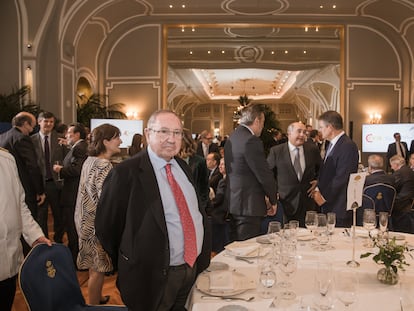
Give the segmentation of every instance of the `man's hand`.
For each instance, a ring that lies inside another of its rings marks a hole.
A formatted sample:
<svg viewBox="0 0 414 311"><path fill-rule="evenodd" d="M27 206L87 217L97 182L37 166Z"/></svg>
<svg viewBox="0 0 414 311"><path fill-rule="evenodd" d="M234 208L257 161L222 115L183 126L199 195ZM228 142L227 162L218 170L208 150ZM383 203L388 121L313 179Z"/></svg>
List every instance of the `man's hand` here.
<svg viewBox="0 0 414 311"><path fill-rule="evenodd" d="M318 206L322 206L326 201L325 199L320 192L321 191L314 191L312 195L312 196L314 200Z"/></svg>
<svg viewBox="0 0 414 311"><path fill-rule="evenodd" d="M52 246L52 242L44 236L43 236L39 238L34 242L33 241L32 247L36 246L38 244L44 243L48 245L48 246Z"/></svg>
<svg viewBox="0 0 414 311"><path fill-rule="evenodd" d="M277 204L273 205L270 205L270 209L268 206L267 211L267 216L274 216L276 214L277 210Z"/></svg>
<svg viewBox="0 0 414 311"><path fill-rule="evenodd" d="M46 197L46 194L45 193L41 194L40 195L38 194L36 195L37 203L38 206L42 205L45 201Z"/></svg>
<svg viewBox="0 0 414 311"><path fill-rule="evenodd" d="M307 191L308 194L311 198L313 194L312 193L315 189L317 185L317 180L312 180L310 183L310 187Z"/></svg>

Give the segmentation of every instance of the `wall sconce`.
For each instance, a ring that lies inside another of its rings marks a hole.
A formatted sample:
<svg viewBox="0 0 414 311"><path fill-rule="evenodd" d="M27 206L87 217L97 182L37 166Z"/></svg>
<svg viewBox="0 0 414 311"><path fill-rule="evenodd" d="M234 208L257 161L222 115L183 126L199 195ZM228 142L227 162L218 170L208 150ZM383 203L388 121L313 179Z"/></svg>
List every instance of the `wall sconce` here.
<svg viewBox="0 0 414 311"><path fill-rule="evenodd" d="M136 111L128 111L127 110L126 115L129 119L136 119L138 116L138 112Z"/></svg>
<svg viewBox="0 0 414 311"><path fill-rule="evenodd" d="M382 115L378 113L371 113L370 116L370 124L379 124L381 123Z"/></svg>

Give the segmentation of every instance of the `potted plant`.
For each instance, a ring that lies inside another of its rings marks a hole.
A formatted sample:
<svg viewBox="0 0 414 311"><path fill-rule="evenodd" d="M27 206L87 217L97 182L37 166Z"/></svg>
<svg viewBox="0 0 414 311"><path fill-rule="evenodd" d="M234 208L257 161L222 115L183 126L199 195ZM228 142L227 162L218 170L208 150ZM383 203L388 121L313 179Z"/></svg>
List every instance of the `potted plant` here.
<svg viewBox="0 0 414 311"><path fill-rule="evenodd" d="M407 243L401 244L396 244L396 239L395 237L391 239L385 238L374 238L374 246L378 247L379 250L377 254L370 252L364 253L366 254L361 254L360 258L365 258L373 254L373 260L378 264L384 265L384 267L379 270L377 274L377 277L379 281L385 284L393 285L397 283L399 279L398 273L398 269L405 270L404 266L408 266L409 264L405 259L405 254L411 250L408 248Z"/></svg>

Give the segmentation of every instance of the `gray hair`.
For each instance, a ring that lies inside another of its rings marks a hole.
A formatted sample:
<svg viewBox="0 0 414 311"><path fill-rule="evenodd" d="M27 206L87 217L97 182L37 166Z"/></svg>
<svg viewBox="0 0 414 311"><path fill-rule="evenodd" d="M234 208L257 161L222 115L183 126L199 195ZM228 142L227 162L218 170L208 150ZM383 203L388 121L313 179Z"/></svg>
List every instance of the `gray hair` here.
<svg viewBox="0 0 414 311"><path fill-rule="evenodd" d="M383 169L384 162L383 157L377 154L373 154L368 157L368 166L373 169Z"/></svg>
<svg viewBox="0 0 414 311"><path fill-rule="evenodd" d="M265 111L265 106L261 104L250 104L241 110L241 113L240 124L247 125L247 126L253 124L254 120L258 117L260 118L262 113L263 115Z"/></svg>

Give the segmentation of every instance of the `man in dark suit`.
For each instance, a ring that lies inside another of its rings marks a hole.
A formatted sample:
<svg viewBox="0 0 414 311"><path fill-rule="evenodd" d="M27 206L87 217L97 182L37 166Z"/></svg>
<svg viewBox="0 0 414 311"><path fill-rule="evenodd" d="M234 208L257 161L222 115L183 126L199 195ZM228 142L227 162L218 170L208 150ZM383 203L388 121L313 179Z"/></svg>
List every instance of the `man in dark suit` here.
<svg viewBox="0 0 414 311"><path fill-rule="evenodd" d="M209 173L209 187L213 189L214 193L216 193L218 184L219 182L223 177L224 176L220 173L219 166L218 168L220 161L220 155L217 153L209 153L206 159L206 165L210 172Z"/></svg>
<svg viewBox="0 0 414 311"><path fill-rule="evenodd" d="M317 204L321 207L323 213L332 212L336 213L336 223L338 227L347 227L351 226L352 220L352 211L346 211L347 203L347 187L349 179L351 173L356 173L358 169L359 154L357 146L345 133L343 129L343 120L341 115L335 111L327 111L318 118L319 125L319 129L322 133L323 139L328 139L330 142L324 161L319 172L318 185L312 196Z"/></svg>
<svg viewBox="0 0 414 311"><path fill-rule="evenodd" d="M219 153L219 149L217 144L212 142L213 141L213 137L211 133L206 130L205 130L201 132L200 136L200 140L197 145L197 148L196 153L204 158L206 158L209 153L213 153L214 152Z"/></svg>
<svg viewBox="0 0 414 311"><path fill-rule="evenodd" d="M37 220L43 231L46 237L48 237L48 208L50 204L53 216L54 241L61 244L64 231L60 201L61 186L58 174L53 171L53 164L57 163L62 163L65 156L68 150L65 146L59 143L59 138L61 138L54 129L55 121L54 115L50 112L41 112L38 116L39 132L31 136L38 162L38 164L42 171L46 194L46 201L41 205L38 208Z"/></svg>
<svg viewBox="0 0 414 311"><path fill-rule="evenodd" d="M276 181L276 189L279 195L279 199L283 207L285 221L296 220L300 221L300 226L304 227L306 211L311 210L316 210L315 202L309 196L316 186L321 159L318 147L312 143L305 143L306 135L306 128L304 124L300 122L296 122L289 125L287 129L288 142L271 148L267 160L269 167L273 170ZM294 163L297 156L297 152L299 152L300 173L296 171Z"/></svg>
<svg viewBox="0 0 414 311"><path fill-rule="evenodd" d="M374 184L378 183L382 183L387 184L393 186L395 186L395 179L393 175L387 174L384 170L384 164L383 157L377 154L373 154L368 157L368 169L369 175L367 175L365 180L364 187Z"/></svg>
<svg viewBox="0 0 414 311"><path fill-rule="evenodd" d="M394 133L393 136L395 140L395 142L388 145L387 154L387 171L389 168L390 163L389 162L392 156L396 155L400 155L404 158L406 162L408 162L409 152L406 142L401 141L401 137L400 133Z"/></svg>
<svg viewBox="0 0 414 311"><path fill-rule="evenodd" d="M205 211L200 208L190 169L186 163L176 155L180 150L183 134L182 123L176 114L171 111L163 110L153 113L149 120L145 132L148 147L135 156L117 165L109 174L105 181L97 210L95 226L97 237L112 259L114 266L118 266L118 279L117 284L124 302L130 311L185 310L186 300L198 273L205 269L209 264L211 248L211 232L207 225ZM170 184L172 176L168 174L169 166L183 194L182 200L177 200L178 194ZM194 240L194 234L196 242L192 249L194 262L187 257L187 243ZM180 212L185 204L191 215L188 221L181 220ZM184 231L184 227L192 223L194 227Z"/></svg>
<svg viewBox="0 0 414 311"><path fill-rule="evenodd" d="M414 233L414 220L412 208L414 197L414 172L407 166L404 158L398 155L394 155L390 160L390 165L394 173L393 174L395 178L395 187L397 192L391 216L393 224L394 231L410 233Z"/></svg>
<svg viewBox="0 0 414 311"><path fill-rule="evenodd" d="M37 219L37 213L38 205L42 205L46 197L44 189L42 173L38 165L37 158L35 153L33 144L29 136L36 125L36 118L31 113L25 112L20 112L13 118L12 123L13 127L8 131L0 135L0 146L8 150L15 158L21 183L25 191L25 201L34 219Z"/></svg>
<svg viewBox="0 0 414 311"><path fill-rule="evenodd" d="M64 179L60 202L63 212L63 221L68 237L68 247L70 248L74 262L76 263L77 255L79 250L78 243L78 237L74 222L74 215L80 177L83 164L87 157L87 153L88 145L86 141L86 132L84 127L81 123L77 123L69 125L66 137L66 142L70 147L69 151L66 155L63 161L63 165L54 165L53 170L61 175L59 176Z"/></svg>
<svg viewBox="0 0 414 311"><path fill-rule="evenodd" d="M264 113L264 106L259 104L253 104L245 107L241 112L240 124L230 136L225 146L225 160L229 191L230 195L229 202L229 211L231 215L230 232L232 240L245 240L260 234L261 230L261 223L266 215L273 216L276 212L276 184L272 173L266 161L264 150L263 143L259 137L264 127L265 116Z"/></svg>

